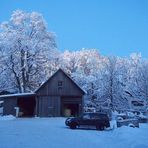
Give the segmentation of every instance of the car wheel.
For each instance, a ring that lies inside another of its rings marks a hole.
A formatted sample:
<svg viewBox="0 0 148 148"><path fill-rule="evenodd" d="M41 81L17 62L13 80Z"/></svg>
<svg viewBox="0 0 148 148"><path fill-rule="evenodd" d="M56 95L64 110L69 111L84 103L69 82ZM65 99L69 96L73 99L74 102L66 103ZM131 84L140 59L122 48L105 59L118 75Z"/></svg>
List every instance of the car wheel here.
<svg viewBox="0 0 148 148"><path fill-rule="evenodd" d="M101 125L100 130L104 130L104 126L102 126Z"/></svg>
<svg viewBox="0 0 148 148"><path fill-rule="evenodd" d="M96 125L96 129L99 130L104 130L105 127L104 126L100 126Z"/></svg>
<svg viewBox="0 0 148 148"><path fill-rule="evenodd" d="M77 125L75 124L71 124L70 127L72 129L76 129Z"/></svg>
<svg viewBox="0 0 148 148"><path fill-rule="evenodd" d="M98 125L96 125L96 129L99 130L100 130L100 126Z"/></svg>
<svg viewBox="0 0 148 148"><path fill-rule="evenodd" d="M65 125L69 126L68 125L68 124L71 118L67 118L65 121Z"/></svg>
<svg viewBox="0 0 148 148"><path fill-rule="evenodd" d="M127 126L134 128L135 128L135 125L131 123Z"/></svg>

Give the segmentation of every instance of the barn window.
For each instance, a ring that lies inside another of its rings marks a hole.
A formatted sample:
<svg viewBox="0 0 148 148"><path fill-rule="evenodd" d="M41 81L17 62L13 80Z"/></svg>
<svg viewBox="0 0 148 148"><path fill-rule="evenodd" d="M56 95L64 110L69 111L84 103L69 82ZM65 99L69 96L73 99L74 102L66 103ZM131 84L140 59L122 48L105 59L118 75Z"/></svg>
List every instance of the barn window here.
<svg viewBox="0 0 148 148"><path fill-rule="evenodd" d="M58 89L62 89L63 85L63 81L58 81Z"/></svg>

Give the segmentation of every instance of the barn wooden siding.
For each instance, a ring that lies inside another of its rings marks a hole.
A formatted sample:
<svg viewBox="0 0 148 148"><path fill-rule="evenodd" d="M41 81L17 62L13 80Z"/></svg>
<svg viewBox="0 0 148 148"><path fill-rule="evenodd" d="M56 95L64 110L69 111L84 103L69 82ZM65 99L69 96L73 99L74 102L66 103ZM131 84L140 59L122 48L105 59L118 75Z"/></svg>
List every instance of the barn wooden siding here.
<svg viewBox="0 0 148 148"><path fill-rule="evenodd" d="M60 106L59 108L60 104L60 97L58 96L38 96L37 99L38 103L37 101L37 115L41 117L45 117L56 116L60 116Z"/></svg>
<svg viewBox="0 0 148 148"><path fill-rule="evenodd" d="M62 102L66 101L67 98L69 100L67 101L71 101L74 103L78 102L80 105L80 112L82 112L83 100L84 91L80 88L78 87L76 83L75 83L60 69L54 74L54 75L39 88L36 92L36 102L37 100L36 114L41 117L52 116L61 116L62 104ZM59 88L58 85L59 81L62 82L62 87Z"/></svg>

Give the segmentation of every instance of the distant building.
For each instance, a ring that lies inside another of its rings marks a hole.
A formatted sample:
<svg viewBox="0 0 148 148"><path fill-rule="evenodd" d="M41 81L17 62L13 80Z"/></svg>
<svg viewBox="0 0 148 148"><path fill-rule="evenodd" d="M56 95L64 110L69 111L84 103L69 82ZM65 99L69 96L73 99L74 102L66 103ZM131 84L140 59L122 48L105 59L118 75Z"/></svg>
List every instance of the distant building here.
<svg viewBox="0 0 148 148"><path fill-rule="evenodd" d="M146 101L139 99L129 99L129 103L130 109L137 111L145 112L147 107L146 102Z"/></svg>
<svg viewBox="0 0 148 148"><path fill-rule="evenodd" d="M83 110L83 97L85 93L65 72L60 69L52 76L42 85L38 89L38 90L33 93L12 94L6 95L2 95L0 96L0 100L3 100L3 114L6 115L10 114L18 116L32 116L47 117L51 116L55 117L64 116L77 116L81 114Z"/></svg>

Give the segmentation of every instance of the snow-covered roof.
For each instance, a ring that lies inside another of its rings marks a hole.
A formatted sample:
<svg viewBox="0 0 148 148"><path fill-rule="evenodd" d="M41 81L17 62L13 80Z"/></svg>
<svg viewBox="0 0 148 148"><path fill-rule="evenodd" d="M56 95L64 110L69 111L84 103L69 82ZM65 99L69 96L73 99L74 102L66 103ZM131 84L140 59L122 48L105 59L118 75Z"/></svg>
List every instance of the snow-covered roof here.
<svg viewBox="0 0 148 148"><path fill-rule="evenodd" d="M34 96L36 94L34 93L15 93L17 94L12 94L4 95L0 95L0 98L15 97L28 96Z"/></svg>

